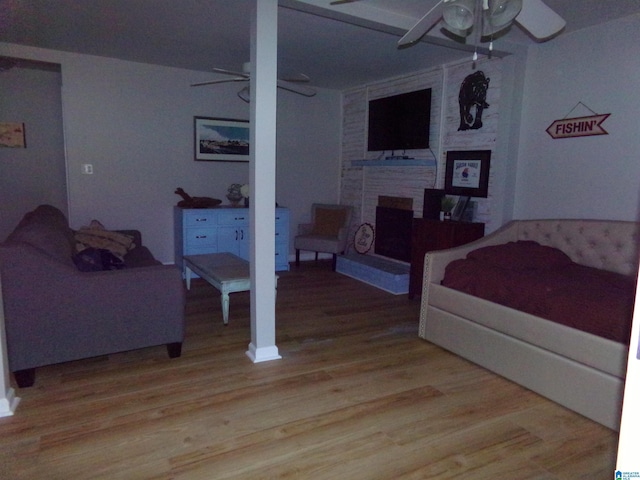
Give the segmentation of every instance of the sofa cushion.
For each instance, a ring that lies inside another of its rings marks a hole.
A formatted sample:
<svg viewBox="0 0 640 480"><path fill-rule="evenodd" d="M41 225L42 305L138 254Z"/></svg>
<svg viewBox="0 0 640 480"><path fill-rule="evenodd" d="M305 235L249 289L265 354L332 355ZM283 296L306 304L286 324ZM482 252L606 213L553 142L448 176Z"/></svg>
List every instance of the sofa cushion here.
<svg viewBox="0 0 640 480"><path fill-rule="evenodd" d="M7 239L7 243L22 243L27 244L58 261L69 265L73 265L72 258L74 252L69 241L69 232L46 223L32 222L21 222L20 226L14 230Z"/></svg>
<svg viewBox="0 0 640 480"><path fill-rule="evenodd" d="M72 232L69 227L67 217L57 208L47 204L39 206L32 211L25 214L17 228L25 224L34 222L47 224L53 227L64 230L68 233Z"/></svg>
<svg viewBox="0 0 640 480"><path fill-rule="evenodd" d="M124 258L124 262L127 268L145 267L150 266L162 265L162 263L156 259L148 248L143 246L138 246L130 250Z"/></svg>

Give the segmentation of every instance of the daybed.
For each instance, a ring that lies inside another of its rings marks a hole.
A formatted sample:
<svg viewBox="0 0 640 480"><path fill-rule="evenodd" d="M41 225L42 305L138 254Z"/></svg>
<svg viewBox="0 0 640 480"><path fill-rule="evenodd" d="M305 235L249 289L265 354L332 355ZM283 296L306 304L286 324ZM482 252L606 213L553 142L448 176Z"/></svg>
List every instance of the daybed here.
<svg viewBox="0 0 640 480"><path fill-rule="evenodd" d="M441 285L448 264L484 247L522 241L532 241L562 250L574 263L633 277L632 283L638 271L638 245L640 225L634 221L564 220L526 220L512 221L486 237L460 247L426 253L424 264L424 279L421 303L419 336L532 390L614 430L618 430L628 350L628 344L595 335Z"/></svg>
<svg viewBox="0 0 640 480"><path fill-rule="evenodd" d="M71 230L64 214L52 205L42 205L28 213L0 247L0 267L9 366L20 388L33 385L36 367L159 345L166 345L170 357L180 356L184 332L184 316L185 294L180 271L177 267L161 264L141 242L141 234L134 230L113 232L95 228ZM91 271L83 261L89 252L121 255ZM78 253L77 242L82 244L82 251ZM85 247L89 243L103 248Z"/></svg>

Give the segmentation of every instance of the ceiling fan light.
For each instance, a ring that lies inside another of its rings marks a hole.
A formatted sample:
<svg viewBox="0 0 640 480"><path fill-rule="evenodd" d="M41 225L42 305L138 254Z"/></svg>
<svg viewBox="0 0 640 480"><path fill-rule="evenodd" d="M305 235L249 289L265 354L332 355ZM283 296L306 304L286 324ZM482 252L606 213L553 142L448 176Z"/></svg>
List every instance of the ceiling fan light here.
<svg viewBox="0 0 640 480"><path fill-rule="evenodd" d="M459 31L468 29L473 25L475 13L475 7L474 0L451 0L445 3L443 10L443 19L447 25Z"/></svg>
<svg viewBox="0 0 640 480"><path fill-rule="evenodd" d="M469 34L469 30L459 30L445 24L443 27L445 29L449 32L458 37L463 38L467 37Z"/></svg>
<svg viewBox="0 0 640 480"><path fill-rule="evenodd" d="M489 8L485 13L486 15L486 21L494 28L500 29L511 24L511 23L520 12L522 8L522 0L489 0L488 4Z"/></svg>

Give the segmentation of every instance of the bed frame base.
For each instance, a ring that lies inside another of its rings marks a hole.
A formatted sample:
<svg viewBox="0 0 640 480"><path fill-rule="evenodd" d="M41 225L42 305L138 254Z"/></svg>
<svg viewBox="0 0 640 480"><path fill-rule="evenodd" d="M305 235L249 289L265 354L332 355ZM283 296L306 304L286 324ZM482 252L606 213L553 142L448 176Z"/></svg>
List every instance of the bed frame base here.
<svg viewBox="0 0 640 480"><path fill-rule="evenodd" d="M547 350L538 347L431 306L427 310L428 321L421 337L523 386L541 395L614 430L619 431L624 384L624 380L587 366Z"/></svg>

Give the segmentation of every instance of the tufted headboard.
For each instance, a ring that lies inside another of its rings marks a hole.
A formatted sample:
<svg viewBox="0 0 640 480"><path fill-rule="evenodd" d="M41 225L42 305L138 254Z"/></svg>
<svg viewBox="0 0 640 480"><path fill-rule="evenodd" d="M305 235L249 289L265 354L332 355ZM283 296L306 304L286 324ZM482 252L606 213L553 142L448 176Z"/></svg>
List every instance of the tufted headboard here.
<svg viewBox="0 0 640 480"><path fill-rule="evenodd" d="M624 221L569 219L543 219L541 220L516 220L509 222L497 230L473 242L451 249L428 252L424 261L423 295L425 295L429 283L440 283L443 279L446 267L453 260L464 258L469 252L478 248L520 240L532 240L542 244L558 248L564 252L575 262L583 265L629 275L637 275L640 234L640 223Z"/></svg>
<svg viewBox="0 0 640 480"><path fill-rule="evenodd" d="M568 219L551 219L547 220L522 220L511 222L516 224L518 240L532 240L544 245L552 246L561 250L569 256L573 261L582 265L629 275L636 274L638 269L638 247L640 239L640 223L623 221Z"/></svg>

